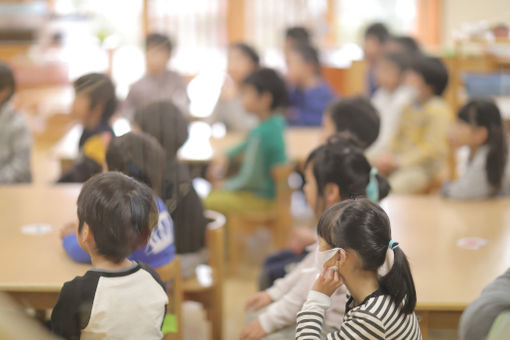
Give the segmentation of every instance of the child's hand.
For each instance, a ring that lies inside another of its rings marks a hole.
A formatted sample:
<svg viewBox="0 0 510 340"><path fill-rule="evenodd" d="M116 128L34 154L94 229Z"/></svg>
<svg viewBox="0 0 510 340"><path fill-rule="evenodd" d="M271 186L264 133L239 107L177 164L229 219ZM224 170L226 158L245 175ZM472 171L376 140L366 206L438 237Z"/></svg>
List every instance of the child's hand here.
<svg viewBox="0 0 510 340"><path fill-rule="evenodd" d="M245 305L245 310L248 311L256 311L266 306L272 302L272 300L268 293L263 291L264 292L259 292L254 295L248 299Z"/></svg>
<svg viewBox="0 0 510 340"><path fill-rule="evenodd" d="M322 272L315 282L312 289L316 291L320 292L328 296L330 296L343 284L343 280L339 274L338 270L334 270L329 268L324 268Z"/></svg>
<svg viewBox="0 0 510 340"><path fill-rule="evenodd" d="M68 223L61 227L59 231L60 238L62 239L66 236L70 234L75 234L77 230L77 226L75 222L70 222L72 223Z"/></svg>
<svg viewBox="0 0 510 340"><path fill-rule="evenodd" d="M299 254L303 253L306 247L316 242L316 237L315 233L311 230L306 228L294 228L291 238L289 242L289 247L294 253Z"/></svg>
<svg viewBox="0 0 510 340"><path fill-rule="evenodd" d="M393 155L389 153L386 153L381 156L375 163L376 168L383 174L387 174L397 169L398 167L397 161Z"/></svg>
<svg viewBox="0 0 510 340"><path fill-rule="evenodd" d="M213 184L217 182L224 177L226 170L228 167L228 158L223 156L213 159L209 167L208 168L206 176L209 181Z"/></svg>
<svg viewBox="0 0 510 340"><path fill-rule="evenodd" d="M247 325L242 331L240 337L241 340L245 339L248 340L258 340L262 338L266 335L266 333L263 329L258 319L256 319Z"/></svg>

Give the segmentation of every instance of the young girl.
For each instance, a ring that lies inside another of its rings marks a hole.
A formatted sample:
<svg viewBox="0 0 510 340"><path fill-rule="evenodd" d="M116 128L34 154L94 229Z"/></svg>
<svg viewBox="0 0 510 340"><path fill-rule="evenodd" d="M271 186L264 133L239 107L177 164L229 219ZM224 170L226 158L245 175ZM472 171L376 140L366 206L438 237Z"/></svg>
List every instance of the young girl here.
<svg viewBox="0 0 510 340"><path fill-rule="evenodd" d="M340 137L335 137L326 144L319 147L310 154L306 162L305 169L306 184L304 189L308 203L315 211L317 217L328 207L343 200L355 197L364 197L368 194L376 201L385 197L389 192L389 186L385 179L375 173L359 148L351 140ZM296 314L302 306L315 278L320 272L315 264L315 248L307 255L299 265L282 279L277 280L273 286L267 290L256 294L247 301L246 309L257 314L251 316L252 322L246 326L241 335L245 339L259 339L269 334L271 336L264 339L285 339L292 338L295 333ZM339 290L333 297L336 303L328 311L325 318L326 330L332 331L340 325L344 313L345 291ZM259 310L266 306L265 310Z"/></svg>
<svg viewBox="0 0 510 340"><path fill-rule="evenodd" d="M164 164L164 152L154 139L147 135L139 133L129 133L112 139L106 152L106 163L109 171L119 171L145 184L153 189L154 197L159 214L158 224L153 230L146 242L130 255L129 259L143 262L155 268L162 266L174 259L175 253L173 227L173 222L163 202L159 196L162 178L162 168ZM90 256L79 246L76 234L76 225L70 224L61 231L61 235L64 249L73 260L84 263L90 263Z"/></svg>
<svg viewBox="0 0 510 340"><path fill-rule="evenodd" d="M259 56L254 48L244 43L239 42L231 45L229 49L227 71L229 78L225 80L220 97L214 110L209 120L212 123L219 122L223 123L228 131L241 131L248 132L257 125L258 121L256 116L247 112L244 108L242 103L240 91L244 79L250 74L260 67L260 61Z"/></svg>
<svg viewBox="0 0 510 340"><path fill-rule="evenodd" d="M392 240L389 218L381 207L367 199L345 201L332 206L321 216L318 226L319 244L318 263L322 272L315 282L302 309L298 314L297 321L296 339L320 339L325 311L332 306L330 297L340 286L345 285L350 293L346 306L346 312L340 330L327 335L327 339L400 339L415 340L422 339L418 322L414 311L416 303L416 292L408 261L398 243Z"/></svg>
<svg viewBox="0 0 510 340"><path fill-rule="evenodd" d="M510 170L507 143L500 111L494 102L489 99L473 99L460 109L457 122L450 134L451 143L456 147L468 146L470 150L469 160L465 172L459 179L444 186L441 193L446 197L457 199L482 199L497 196L510 195Z"/></svg>
<svg viewBox="0 0 510 340"><path fill-rule="evenodd" d="M282 79L274 70L267 68L261 68L250 75L243 81L242 94L243 105L247 112L251 112L259 117L260 123L249 134L245 142L229 151L225 159L214 161L209 170L209 178L218 189L212 191L205 201L205 205L210 209L216 210L227 215L233 212L267 210L273 206L275 197L275 185L271 175L271 169L276 165L286 162L284 137L285 121L280 113L287 103L287 95L285 85ZM227 180L220 185L219 183L227 163L239 157L242 159L240 169L237 175Z"/></svg>
<svg viewBox="0 0 510 340"><path fill-rule="evenodd" d="M207 261L207 253L205 247L205 236L207 221L204 216L204 208L201 201L192 185L191 175L186 165L181 163L177 159L177 153L188 137L188 122L179 108L170 101L162 101L153 103L135 112L134 121L135 127L155 138L164 149L166 157L164 168L162 191L162 197L175 223L175 246L181 260L181 267L183 278L193 277L197 266Z"/></svg>

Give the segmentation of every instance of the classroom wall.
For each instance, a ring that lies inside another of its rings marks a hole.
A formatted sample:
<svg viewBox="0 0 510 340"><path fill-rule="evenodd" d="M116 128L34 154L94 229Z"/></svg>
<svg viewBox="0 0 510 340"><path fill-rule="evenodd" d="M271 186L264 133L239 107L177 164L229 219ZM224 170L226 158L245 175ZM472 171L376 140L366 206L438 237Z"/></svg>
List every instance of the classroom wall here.
<svg viewBox="0 0 510 340"><path fill-rule="evenodd" d="M453 30L458 29L465 22L475 22L483 20L486 20L490 22L499 21L510 21L510 0L442 0L442 38L443 46L452 46L453 42L452 35Z"/></svg>

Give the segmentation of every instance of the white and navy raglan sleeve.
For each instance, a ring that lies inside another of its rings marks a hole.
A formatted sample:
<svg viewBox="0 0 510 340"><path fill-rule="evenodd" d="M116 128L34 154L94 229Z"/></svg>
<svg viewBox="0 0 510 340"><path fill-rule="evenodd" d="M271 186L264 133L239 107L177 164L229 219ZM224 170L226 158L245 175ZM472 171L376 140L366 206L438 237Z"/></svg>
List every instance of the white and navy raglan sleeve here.
<svg viewBox="0 0 510 340"><path fill-rule="evenodd" d="M309 339L311 340L316 339L320 340L324 321L324 317L325 311L330 307L330 297L322 293L312 290L308 294L307 300L301 310L297 315L296 339L299 340Z"/></svg>

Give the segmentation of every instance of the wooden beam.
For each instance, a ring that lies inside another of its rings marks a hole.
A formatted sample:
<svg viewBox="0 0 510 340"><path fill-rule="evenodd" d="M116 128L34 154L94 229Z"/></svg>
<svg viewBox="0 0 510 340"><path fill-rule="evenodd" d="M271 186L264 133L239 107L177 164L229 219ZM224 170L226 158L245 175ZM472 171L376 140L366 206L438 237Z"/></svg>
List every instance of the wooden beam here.
<svg viewBox="0 0 510 340"><path fill-rule="evenodd" d="M420 42L426 46L436 48L440 45L442 22L441 18L442 14L442 0L417 0L417 35Z"/></svg>
<svg viewBox="0 0 510 340"><path fill-rule="evenodd" d="M227 2L226 6L227 10L227 34L228 42L231 43L239 41L244 41L246 37L245 36L245 0L226 0Z"/></svg>

